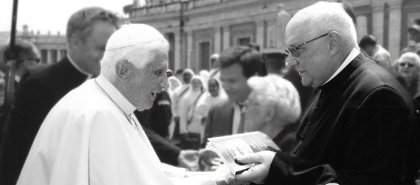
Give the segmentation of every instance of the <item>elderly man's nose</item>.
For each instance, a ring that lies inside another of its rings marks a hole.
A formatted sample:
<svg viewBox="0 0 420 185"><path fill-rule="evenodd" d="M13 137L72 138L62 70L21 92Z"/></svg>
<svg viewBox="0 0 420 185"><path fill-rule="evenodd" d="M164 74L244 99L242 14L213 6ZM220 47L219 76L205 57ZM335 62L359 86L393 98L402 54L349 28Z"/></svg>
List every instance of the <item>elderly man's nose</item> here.
<svg viewBox="0 0 420 185"><path fill-rule="evenodd" d="M169 82L167 78L163 79L165 80L162 80L161 84L162 90L167 90L169 87Z"/></svg>

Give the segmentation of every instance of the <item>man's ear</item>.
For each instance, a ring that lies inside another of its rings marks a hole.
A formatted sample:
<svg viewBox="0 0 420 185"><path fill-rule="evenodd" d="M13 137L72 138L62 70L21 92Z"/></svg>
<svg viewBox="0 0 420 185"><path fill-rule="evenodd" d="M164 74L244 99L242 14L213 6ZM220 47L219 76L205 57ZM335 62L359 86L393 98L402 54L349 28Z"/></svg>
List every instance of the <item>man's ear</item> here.
<svg viewBox="0 0 420 185"><path fill-rule="evenodd" d="M329 44L329 48L331 55L334 55L339 51L342 44L342 39L341 35L337 32L336 31L332 31L328 36Z"/></svg>
<svg viewBox="0 0 420 185"><path fill-rule="evenodd" d="M270 104L268 104L265 109L266 109L264 120L264 122L270 122L274 120L276 115L276 107Z"/></svg>
<svg viewBox="0 0 420 185"><path fill-rule="evenodd" d="M116 69L116 74L119 79L124 82L127 82L129 80L130 76L131 63L130 63L126 60L121 60L119 61L118 61L115 67Z"/></svg>
<svg viewBox="0 0 420 185"><path fill-rule="evenodd" d="M69 43L69 47L78 48L82 42L82 40L77 37L79 37L78 33L75 33L69 38L68 45Z"/></svg>

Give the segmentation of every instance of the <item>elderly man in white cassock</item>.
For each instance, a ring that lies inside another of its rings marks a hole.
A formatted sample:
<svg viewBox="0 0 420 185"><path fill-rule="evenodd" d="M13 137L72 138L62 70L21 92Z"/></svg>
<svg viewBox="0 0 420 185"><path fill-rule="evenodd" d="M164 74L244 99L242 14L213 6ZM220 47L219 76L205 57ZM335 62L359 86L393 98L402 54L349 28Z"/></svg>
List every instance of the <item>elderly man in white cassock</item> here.
<svg viewBox="0 0 420 185"><path fill-rule="evenodd" d="M161 33L151 26L140 24L132 24L124 26L113 34L108 41L101 65L101 72L97 78L89 80L70 92L59 101L49 113L42 125L33 144L18 181L18 185L27 185L31 184L42 185L162 185L177 184L224 184L233 181L233 177L224 166L213 172L193 176L185 177L185 173L174 172L173 169L161 163L139 123L133 114L134 109L141 110L150 108L157 93L164 88L168 88L168 81L166 75L169 45Z"/></svg>

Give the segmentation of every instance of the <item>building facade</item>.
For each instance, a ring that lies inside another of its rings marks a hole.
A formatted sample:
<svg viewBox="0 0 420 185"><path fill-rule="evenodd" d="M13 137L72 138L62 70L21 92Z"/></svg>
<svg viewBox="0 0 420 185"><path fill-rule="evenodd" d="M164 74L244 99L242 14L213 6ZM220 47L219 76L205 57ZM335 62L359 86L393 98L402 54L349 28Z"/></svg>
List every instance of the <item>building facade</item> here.
<svg viewBox="0 0 420 185"><path fill-rule="evenodd" d="M62 58L67 55L67 50L66 39L65 35L61 35L59 32L55 35L50 34L52 33L42 34L38 31L36 34L32 31L28 31L28 26L24 25L22 31L17 32L16 37L19 39L26 40L32 42L39 49L41 56L41 63L56 63ZM10 40L10 32L0 32L0 47L4 46L9 44ZM0 56L2 56L2 53L0 53ZM0 66L2 65L4 64L0 64Z"/></svg>
<svg viewBox="0 0 420 185"><path fill-rule="evenodd" d="M54 35L49 32L46 34L40 34L40 32L34 33L33 31L29 31L28 26L24 24L22 31L17 34L17 37L26 40L30 41L36 45L40 52L41 56L41 62L44 63L56 63L62 58L67 55L67 44L65 35L61 35L58 31L56 35Z"/></svg>
<svg viewBox="0 0 420 185"><path fill-rule="evenodd" d="M138 0L134 0L132 5L123 8L128 15L131 22L149 24L160 30L167 38L171 46L171 50L169 54L169 67L172 69L185 68L189 67L197 71L201 69L210 69L209 56L213 53L219 52L231 46L252 43L257 44L263 49L284 49L284 34L278 33L286 23L279 22L281 15L278 4L281 3L286 13L285 17L291 16L300 9L313 3L318 0L148 0L146 5L139 6ZM420 0L347 0L346 2L352 6L357 16L357 30L359 38L367 34L373 34L383 46L389 50L393 59L397 59L401 49L407 45L408 39L407 29L416 19L420 19Z"/></svg>

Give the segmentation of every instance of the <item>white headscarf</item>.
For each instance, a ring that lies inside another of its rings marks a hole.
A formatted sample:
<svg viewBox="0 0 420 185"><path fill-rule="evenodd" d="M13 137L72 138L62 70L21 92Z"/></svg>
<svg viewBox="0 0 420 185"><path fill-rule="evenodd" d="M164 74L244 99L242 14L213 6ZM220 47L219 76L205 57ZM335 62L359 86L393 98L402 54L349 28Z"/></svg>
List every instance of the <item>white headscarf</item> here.
<svg viewBox="0 0 420 185"><path fill-rule="evenodd" d="M179 101L179 106L180 128L180 133L186 133L189 131L187 127L192 123L188 123L191 121L194 114L194 110L199 98L204 92L203 83L200 76L194 76L191 80L190 87L189 89L185 94ZM193 87L193 81L197 81L200 82L201 86L200 88Z"/></svg>

